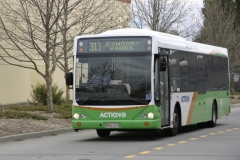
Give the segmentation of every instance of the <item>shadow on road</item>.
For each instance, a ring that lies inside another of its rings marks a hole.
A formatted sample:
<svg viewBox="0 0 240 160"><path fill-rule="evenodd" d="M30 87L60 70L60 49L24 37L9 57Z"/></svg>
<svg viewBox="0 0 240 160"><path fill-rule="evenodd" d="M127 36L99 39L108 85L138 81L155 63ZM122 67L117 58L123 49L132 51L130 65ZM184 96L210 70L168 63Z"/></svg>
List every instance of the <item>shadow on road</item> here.
<svg viewBox="0 0 240 160"><path fill-rule="evenodd" d="M172 138L170 137L168 137L164 132L164 130L160 130L162 131L115 131L111 132L110 136L105 138L101 138L97 136L97 132L95 138L88 139L82 140L80 140L77 142L86 141L92 142L91 141L97 142L98 141L117 141L115 142L124 141L143 141L141 142L148 141L152 141L164 139L168 138ZM181 128L177 136L183 134L198 132L201 130L207 129L211 129L207 127L200 127L196 125L191 125L182 127ZM217 127L218 127L225 124L217 124L216 128Z"/></svg>

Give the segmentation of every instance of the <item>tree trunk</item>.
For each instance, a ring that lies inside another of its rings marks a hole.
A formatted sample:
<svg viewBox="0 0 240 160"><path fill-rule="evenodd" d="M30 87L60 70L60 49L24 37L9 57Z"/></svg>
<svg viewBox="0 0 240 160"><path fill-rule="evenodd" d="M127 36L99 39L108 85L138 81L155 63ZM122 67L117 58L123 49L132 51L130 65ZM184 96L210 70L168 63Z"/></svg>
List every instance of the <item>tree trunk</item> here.
<svg viewBox="0 0 240 160"><path fill-rule="evenodd" d="M49 113L53 113L53 103L52 88L52 80L51 76L47 76L45 79L47 88L47 112Z"/></svg>
<svg viewBox="0 0 240 160"><path fill-rule="evenodd" d="M70 95L69 90L67 84L66 87L66 99L67 101L70 100Z"/></svg>

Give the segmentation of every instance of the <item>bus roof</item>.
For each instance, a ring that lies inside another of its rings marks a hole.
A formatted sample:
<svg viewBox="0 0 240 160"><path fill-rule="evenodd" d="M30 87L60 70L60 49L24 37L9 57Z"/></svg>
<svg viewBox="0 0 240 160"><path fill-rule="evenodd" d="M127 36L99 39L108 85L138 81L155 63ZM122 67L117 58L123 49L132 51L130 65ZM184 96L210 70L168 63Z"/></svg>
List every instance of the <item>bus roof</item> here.
<svg viewBox="0 0 240 160"><path fill-rule="evenodd" d="M100 34L87 36L88 37L105 37L124 36L150 36L154 38L158 41L158 47L184 51L194 52L196 53L209 54L228 57L228 52L226 48L219 47L210 45L204 44L188 41L184 38L175 35L159 32L146 29L126 28L124 29L120 29L107 31ZM79 38L82 36L79 36L75 38Z"/></svg>

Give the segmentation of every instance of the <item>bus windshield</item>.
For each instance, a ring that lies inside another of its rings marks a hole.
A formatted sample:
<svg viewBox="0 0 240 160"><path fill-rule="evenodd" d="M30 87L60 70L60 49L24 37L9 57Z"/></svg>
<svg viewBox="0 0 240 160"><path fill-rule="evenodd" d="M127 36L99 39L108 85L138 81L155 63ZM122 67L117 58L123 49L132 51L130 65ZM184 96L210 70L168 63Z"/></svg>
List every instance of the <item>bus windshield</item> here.
<svg viewBox="0 0 240 160"><path fill-rule="evenodd" d="M151 94L151 55L137 56L118 56L114 55L114 57L77 57L76 62L75 91L76 89L75 96L76 102L80 105L146 105L150 102Z"/></svg>

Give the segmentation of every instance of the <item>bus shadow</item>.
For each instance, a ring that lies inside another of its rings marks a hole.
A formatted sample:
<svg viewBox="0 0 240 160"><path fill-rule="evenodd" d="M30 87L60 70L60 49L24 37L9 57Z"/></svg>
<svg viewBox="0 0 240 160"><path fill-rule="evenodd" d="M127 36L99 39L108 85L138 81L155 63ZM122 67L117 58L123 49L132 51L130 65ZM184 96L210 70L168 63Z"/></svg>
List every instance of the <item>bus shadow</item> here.
<svg viewBox="0 0 240 160"><path fill-rule="evenodd" d="M120 141L152 141L159 140L163 138L164 138L163 134L162 132L150 131L114 131L113 133L112 131L109 137L98 137L89 139L81 140L82 141L117 141L115 142Z"/></svg>
<svg viewBox="0 0 240 160"><path fill-rule="evenodd" d="M201 130L207 130L211 129L209 130L214 129L212 127L204 126L199 126L195 124L193 125L185 126L181 127L180 132L177 134L181 134L192 133L197 132ZM216 124L216 127L215 128L227 125L225 124Z"/></svg>
<svg viewBox="0 0 240 160"><path fill-rule="evenodd" d="M113 141L117 142L122 141L143 141L141 142L148 141L154 141L168 138L172 138L171 137L166 135L164 130L159 131L118 131L112 131L109 137L98 137L96 132L96 137L77 141L78 142L87 142L95 141L93 142L102 141ZM191 125L187 126L182 126L177 136L180 135L190 133L199 132L200 130L204 130L211 129L213 128L205 127L200 127L196 125ZM215 127L220 127L225 125L223 124L217 124L218 125Z"/></svg>

